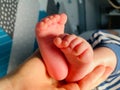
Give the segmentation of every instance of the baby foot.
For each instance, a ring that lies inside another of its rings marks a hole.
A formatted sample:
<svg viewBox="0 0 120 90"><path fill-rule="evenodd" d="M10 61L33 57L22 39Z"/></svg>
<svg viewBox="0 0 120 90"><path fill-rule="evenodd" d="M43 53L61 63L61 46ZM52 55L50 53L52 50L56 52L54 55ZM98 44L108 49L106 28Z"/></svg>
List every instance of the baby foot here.
<svg viewBox="0 0 120 90"><path fill-rule="evenodd" d="M48 73L54 78L58 80L62 80L62 79L66 78L66 77L68 73L68 69L65 58L60 49L59 49L55 46L53 42L53 38L54 38L59 35L64 33L64 27L67 20L67 16L64 14L57 14L59 15L55 14L57 15L52 15L45 18L40 22L37 24L36 29L36 35L40 51L42 56L47 68Z"/></svg>
<svg viewBox="0 0 120 90"><path fill-rule="evenodd" d="M64 35L60 35L60 36L55 38L54 41L55 45L59 48L61 49L61 50L64 54L67 59L67 60L69 64L68 66L69 70L68 75L66 79L68 82L72 82L77 81L81 79L86 75L92 71L94 66L93 65L93 51L91 47L88 43L87 41L86 41L82 38L78 37L74 35L62 34Z"/></svg>

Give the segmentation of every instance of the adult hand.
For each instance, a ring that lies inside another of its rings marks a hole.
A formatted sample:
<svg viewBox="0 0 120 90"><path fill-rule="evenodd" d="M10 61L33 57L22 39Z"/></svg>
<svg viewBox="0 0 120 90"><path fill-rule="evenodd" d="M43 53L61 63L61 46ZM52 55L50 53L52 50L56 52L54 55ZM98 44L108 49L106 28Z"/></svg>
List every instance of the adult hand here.
<svg viewBox="0 0 120 90"><path fill-rule="evenodd" d="M78 82L78 84L80 88L80 90L91 90L98 86L100 84L107 79L110 74L111 74L113 70L110 68L102 66L97 66L94 70L81 80Z"/></svg>
<svg viewBox="0 0 120 90"><path fill-rule="evenodd" d="M9 81L9 88L1 89L4 90L9 90L7 89L11 90L80 90L80 89L77 83L72 83L68 84L63 81L64 82L60 81L57 81L50 77L47 72L44 64L41 57L40 56L39 51L36 51L31 57L26 60L23 64L19 66L19 68L12 73L10 74L6 77L1 80L2 82L3 80L3 84L0 85L1 88L1 85L5 85L4 81L7 80L7 84ZM11 89L10 88L11 86Z"/></svg>
<svg viewBox="0 0 120 90"><path fill-rule="evenodd" d="M97 67L90 73L84 78L80 81L75 83L67 83L63 81L57 81L50 77L47 72L45 66L45 64L43 62L41 57L40 56L39 51L36 51L34 54L21 65L20 66L19 68L12 73L10 74L6 77L1 80L2 81L8 80L6 81L9 82L9 88L8 86L9 90L10 90L10 87L12 88L11 90L92 90L90 89L94 88L102 82L108 77L111 72L112 71L108 68L103 66L99 66ZM7 85L4 83L2 84L0 85ZM1 90L5 90L7 89L3 89Z"/></svg>

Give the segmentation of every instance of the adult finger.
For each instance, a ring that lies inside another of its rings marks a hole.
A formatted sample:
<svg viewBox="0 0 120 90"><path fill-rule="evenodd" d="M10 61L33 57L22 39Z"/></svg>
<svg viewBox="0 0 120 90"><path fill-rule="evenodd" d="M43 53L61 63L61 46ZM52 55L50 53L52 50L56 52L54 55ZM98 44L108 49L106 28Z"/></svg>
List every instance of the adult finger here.
<svg viewBox="0 0 120 90"><path fill-rule="evenodd" d="M78 84L76 83L71 83L67 84L61 87L64 88L66 90L81 90Z"/></svg>
<svg viewBox="0 0 120 90"><path fill-rule="evenodd" d="M101 83L107 79L112 72L113 70L111 68L107 67L105 67L105 71L101 77L96 81L98 82L93 83L93 85L91 86L96 87L97 86Z"/></svg>
<svg viewBox="0 0 120 90"><path fill-rule="evenodd" d="M81 80L78 82L78 86L79 85L81 90L89 90L95 88L96 85L93 85L97 83L96 82L98 83L99 78L101 78L105 71L105 67L103 66L97 66L92 72L87 75Z"/></svg>

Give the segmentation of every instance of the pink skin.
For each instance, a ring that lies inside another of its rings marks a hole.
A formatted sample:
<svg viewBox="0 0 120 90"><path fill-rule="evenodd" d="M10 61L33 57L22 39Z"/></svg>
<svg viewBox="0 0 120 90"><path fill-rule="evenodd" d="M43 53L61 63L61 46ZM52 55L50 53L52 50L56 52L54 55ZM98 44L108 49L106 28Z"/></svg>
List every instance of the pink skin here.
<svg viewBox="0 0 120 90"><path fill-rule="evenodd" d="M68 74L68 68L65 57L64 56L60 49L59 49L54 45L53 40L55 37L59 35L64 33L64 26L67 20L67 16L64 14L60 14L58 15L52 15L45 18L40 22L37 24L36 29L36 35L40 51L44 61L47 68L47 70L50 75L51 76L57 80L61 80L65 79Z"/></svg>
<svg viewBox="0 0 120 90"><path fill-rule="evenodd" d="M68 63L69 63L68 65L69 71L68 75L66 79L68 82L72 82L77 81L83 78L84 77L93 70L94 66L95 67L93 63L93 50L87 41L86 41L82 38L78 37L74 35L63 34L59 36L54 39L54 42L57 47L61 49L61 50L64 54L67 59Z"/></svg>
<svg viewBox="0 0 120 90"><path fill-rule="evenodd" d="M67 16L64 14L57 14L59 15L55 15L49 16L45 18L40 22L37 24L36 29L36 35L38 43L40 50L42 56L44 61L47 68L47 70L50 75L51 76L57 80L61 80L65 79L69 82L72 82L77 81L81 79L90 72L92 71L93 67L93 51L90 45L83 39L74 35L63 34L64 32L64 30L65 24L67 20Z"/></svg>

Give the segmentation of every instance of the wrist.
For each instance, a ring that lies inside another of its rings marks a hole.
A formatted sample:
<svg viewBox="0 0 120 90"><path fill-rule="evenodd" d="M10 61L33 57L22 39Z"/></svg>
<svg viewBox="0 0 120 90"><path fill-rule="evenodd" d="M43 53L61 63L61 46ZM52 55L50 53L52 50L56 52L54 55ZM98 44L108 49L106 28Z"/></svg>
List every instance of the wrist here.
<svg viewBox="0 0 120 90"><path fill-rule="evenodd" d="M0 90L14 90L14 89L10 80L6 77L1 79L0 80Z"/></svg>
<svg viewBox="0 0 120 90"><path fill-rule="evenodd" d="M22 87L23 83L19 82L21 81L19 77L19 75L18 75L14 73L15 74L12 73L10 74L9 74L3 78L0 79L0 90L23 90Z"/></svg>
<svg viewBox="0 0 120 90"><path fill-rule="evenodd" d="M12 88L12 90L25 90L22 88L23 82L22 84L21 79L18 74L14 73L14 74L7 75L9 76L7 77L10 84Z"/></svg>

